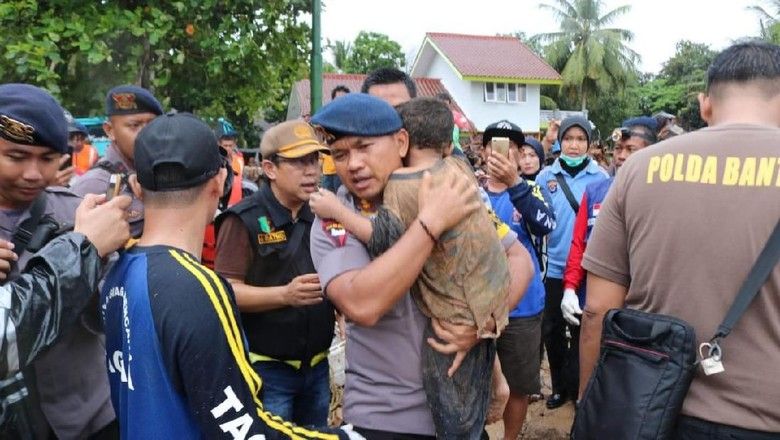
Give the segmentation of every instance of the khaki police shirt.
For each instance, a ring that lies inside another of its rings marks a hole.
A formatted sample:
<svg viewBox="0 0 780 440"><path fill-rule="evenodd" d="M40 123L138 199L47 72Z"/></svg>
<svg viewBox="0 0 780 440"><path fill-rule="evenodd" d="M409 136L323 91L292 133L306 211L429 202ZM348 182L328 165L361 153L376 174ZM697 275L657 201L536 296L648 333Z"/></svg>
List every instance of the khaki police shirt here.
<svg viewBox="0 0 780 440"><path fill-rule="evenodd" d="M679 317L693 325L699 343L709 341L724 318L738 291L780 217L780 128L737 124L708 128L672 138L633 154L621 168L602 206L582 266L597 275L629 288L625 307ZM780 431L780 265L776 265L762 289L722 344L725 372L706 377L699 367L683 406L683 414L723 424L764 431Z"/></svg>

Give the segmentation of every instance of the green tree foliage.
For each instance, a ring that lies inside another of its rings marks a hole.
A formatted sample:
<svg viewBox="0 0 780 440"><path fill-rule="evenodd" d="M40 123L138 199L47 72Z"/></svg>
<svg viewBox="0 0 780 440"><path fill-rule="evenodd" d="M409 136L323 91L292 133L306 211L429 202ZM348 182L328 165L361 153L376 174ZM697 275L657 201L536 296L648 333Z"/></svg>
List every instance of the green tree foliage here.
<svg viewBox="0 0 780 440"><path fill-rule="evenodd" d="M633 39L633 34L627 30L609 27L613 21L630 10L630 6L622 6L604 13L604 5L602 0L556 0L551 4L541 4L540 7L551 12L559 22L561 29L557 32L536 35L534 39L545 45L544 52L546 58L563 76L562 91L570 97L576 96L579 100L582 109L586 111L589 100L601 94L623 90L636 74L635 66L640 57L626 45Z"/></svg>
<svg viewBox="0 0 780 440"><path fill-rule="evenodd" d="M754 12L759 16L760 28L761 29L760 38L776 44L780 44L780 0L768 0L763 3L765 4L752 5L747 8Z"/></svg>
<svg viewBox="0 0 780 440"><path fill-rule="evenodd" d="M180 0L161 2L146 0L104 0L97 2L66 0L43 2L32 0L11 0L0 3L0 23L4 40L0 52L0 76L3 80L33 83L49 89L76 115L101 114L105 92L114 84L133 83L149 88L169 107L198 113L203 116L226 116L244 130L250 128L254 119L264 113L282 112L293 80L304 75L307 69L309 27L298 16L310 10L309 2L302 0L234 0L227 2L216 0Z"/></svg>
<svg viewBox="0 0 780 440"><path fill-rule="evenodd" d="M332 42L328 39L326 47L330 51L333 58L333 62L332 66L334 67L336 72L343 73L347 71L350 66L350 59L352 55L352 42L338 41Z"/></svg>
<svg viewBox="0 0 780 440"><path fill-rule="evenodd" d="M353 43L341 41L328 42L326 46L331 52L333 59L333 66L337 72L363 74L381 68L401 68L405 66L405 58L400 45L382 33L361 31Z"/></svg>
<svg viewBox="0 0 780 440"><path fill-rule="evenodd" d="M663 110L671 113L680 115L680 121L686 129L698 129L704 125L699 116L698 93L703 92L706 84L706 71L718 53L705 44L683 40L677 43L675 54L665 62L658 76L658 80L664 85L650 110L653 112Z"/></svg>

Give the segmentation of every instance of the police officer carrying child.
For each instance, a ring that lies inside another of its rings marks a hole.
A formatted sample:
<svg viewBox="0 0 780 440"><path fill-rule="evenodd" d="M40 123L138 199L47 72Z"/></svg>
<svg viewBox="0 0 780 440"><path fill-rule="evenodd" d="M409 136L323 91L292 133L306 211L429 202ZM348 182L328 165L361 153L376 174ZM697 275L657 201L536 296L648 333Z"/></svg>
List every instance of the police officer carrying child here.
<svg viewBox="0 0 780 440"><path fill-rule="evenodd" d="M116 187L116 194L132 194L126 182L127 175L135 172L133 157L135 138L142 128L153 119L163 113L162 105L148 90L132 85L116 86L108 92L106 99L106 111L108 119L103 125L104 130L111 141L105 155L94 167L74 181L71 187L73 192L82 196L89 193L106 194L110 187L112 193ZM143 226L143 203L134 197L129 210L129 219L132 237L139 237Z"/></svg>

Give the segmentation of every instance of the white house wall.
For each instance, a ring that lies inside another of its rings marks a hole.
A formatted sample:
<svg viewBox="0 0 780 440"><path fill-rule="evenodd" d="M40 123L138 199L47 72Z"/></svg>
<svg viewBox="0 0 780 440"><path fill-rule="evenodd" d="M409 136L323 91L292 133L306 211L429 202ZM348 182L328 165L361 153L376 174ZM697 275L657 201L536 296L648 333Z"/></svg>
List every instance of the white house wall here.
<svg viewBox="0 0 780 440"><path fill-rule="evenodd" d="M540 86L536 84L526 84L526 103L492 103L484 102L484 83L463 81L456 74L447 62L437 53L428 72L424 72L422 76L440 79L443 84L464 111L466 115L476 126L478 130L483 131L487 125L502 119L507 119L521 127L525 132L538 132L540 125Z"/></svg>

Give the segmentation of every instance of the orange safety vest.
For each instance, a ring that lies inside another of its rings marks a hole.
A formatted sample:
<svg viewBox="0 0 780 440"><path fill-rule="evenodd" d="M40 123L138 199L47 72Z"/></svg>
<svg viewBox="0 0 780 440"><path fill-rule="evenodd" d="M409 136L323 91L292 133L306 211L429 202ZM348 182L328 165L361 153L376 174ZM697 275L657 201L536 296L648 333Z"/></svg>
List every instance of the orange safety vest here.
<svg viewBox="0 0 780 440"><path fill-rule="evenodd" d="M96 149L89 144L85 144L80 152L74 152L72 155L72 164L76 175L82 175L92 168L99 158L99 156Z"/></svg>
<svg viewBox="0 0 780 440"><path fill-rule="evenodd" d="M213 220L206 228L201 258L201 263L210 269L214 269L216 254L216 234ZM239 174L233 174L233 184L227 207L233 206L242 200L242 176Z"/></svg>
<svg viewBox="0 0 780 440"><path fill-rule="evenodd" d="M321 154L322 162L322 175L332 175L336 174L335 164L331 155L329 154Z"/></svg>

